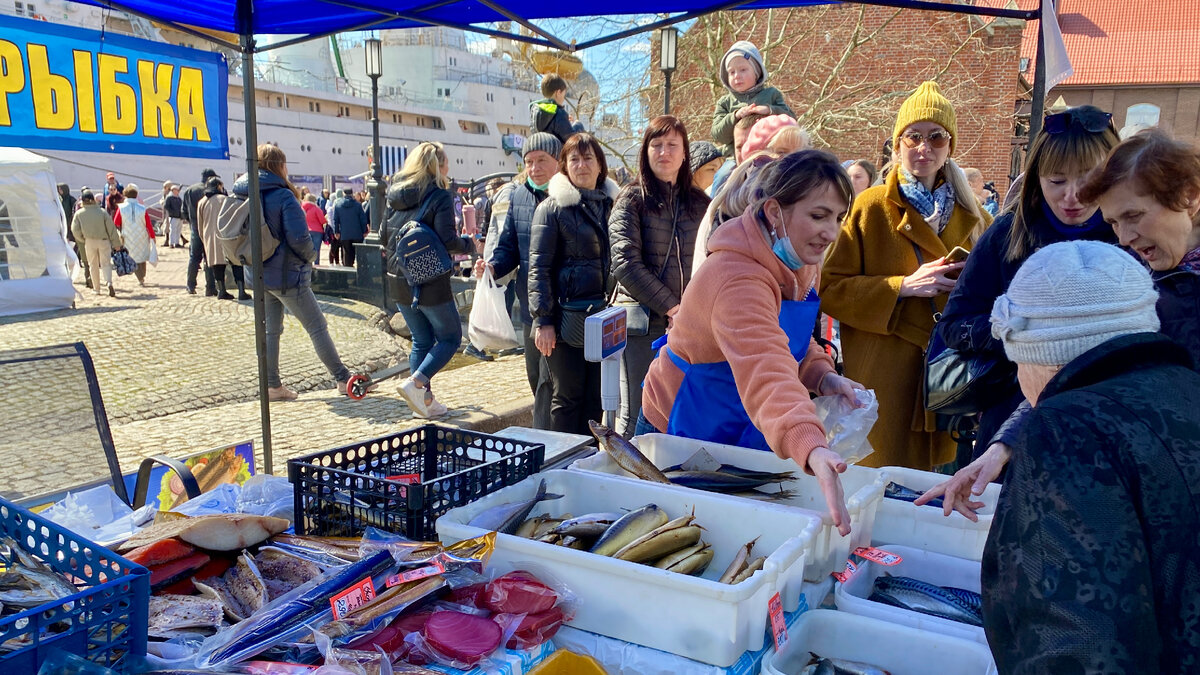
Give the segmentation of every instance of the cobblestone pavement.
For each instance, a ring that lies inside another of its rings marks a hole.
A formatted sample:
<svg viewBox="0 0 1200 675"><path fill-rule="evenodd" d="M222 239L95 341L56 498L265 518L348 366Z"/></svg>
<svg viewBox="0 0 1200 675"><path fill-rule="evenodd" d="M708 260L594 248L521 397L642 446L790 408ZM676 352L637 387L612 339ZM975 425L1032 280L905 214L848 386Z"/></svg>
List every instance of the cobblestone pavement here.
<svg viewBox="0 0 1200 675"><path fill-rule="evenodd" d="M206 297L188 295L184 288L186 249L160 249L160 264L149 271L145 288L131 275L114 279L118 297L96 296L80 282L76 309L0 318L0 344L9 349L84 341L93 359L123 471L133 471L142 457L154 454L179 456L250 438L262 452L252 304ZM338 394L299 322L288 316L281 342L281 372L285 383L302 393L298 401L271 404L275 472L285 473L285 458L382 435L425 423L414 418L394 388L399 378L381 384L380 390L358 403ZM4 387L9 432L0 443L0 459L6 459L0 492L29 495L63 488L104 475L103 458L76 434L79 415L65 414L86 405L81 381ZM434 392L452 410L450 419L500 406L518 405L529 397L522 357L516 355L445 372L434 378ZM343 361L354 371L371 371L406 360L408 342L380 329L378 309L357 301L318 296Z"/></svg>

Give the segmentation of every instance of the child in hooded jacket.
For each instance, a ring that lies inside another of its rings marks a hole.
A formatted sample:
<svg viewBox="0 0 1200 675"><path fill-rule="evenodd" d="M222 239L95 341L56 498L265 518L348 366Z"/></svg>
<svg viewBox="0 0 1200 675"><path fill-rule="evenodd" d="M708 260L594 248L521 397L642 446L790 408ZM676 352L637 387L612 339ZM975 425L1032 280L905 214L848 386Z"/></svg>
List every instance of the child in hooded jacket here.
<svg viewBox="0 0 1200 675"><path fill-rule="evenodd" d="M785 102L782 92L776 88L766 85L767 76L759 50L750 41L738 41L732 45L724 55L721 62L720 79L730 93L717 100L712 126L713 141L722 148L723 154L728 157L733 155L733 132L735 124L742 118L750 114L767 115L784 114L794 118L795 114Z"/></svg>

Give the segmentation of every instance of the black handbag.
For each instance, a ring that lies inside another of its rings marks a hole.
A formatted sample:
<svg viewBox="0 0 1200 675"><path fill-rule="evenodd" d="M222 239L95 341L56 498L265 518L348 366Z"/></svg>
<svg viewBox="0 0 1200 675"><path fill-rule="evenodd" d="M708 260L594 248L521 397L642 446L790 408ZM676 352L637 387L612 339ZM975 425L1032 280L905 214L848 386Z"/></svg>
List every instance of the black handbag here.
<svg viewBox="0 0 1200 675"><path fill-rule="evenodd" d="M558 328L559 338L571 347L584 348L585 325L586 318L604 309L606 303L602 298L593 300L578 300L561 303Z"/></svg>
<svg viewBox="0 0 1200 675"><path fill-rule="evenodd" d="M965 354L948 346L937 331L936 323L940 322L941 317L932 298L930 298L935 326L925 352L924 377L924 402L926 409L939 415L958 416L973 415L987 408L1009 389L1008 385L1015 376L1015 365L1006 359L984 354ZM924 263L919 248L914 244L919 266Z"/></svg>

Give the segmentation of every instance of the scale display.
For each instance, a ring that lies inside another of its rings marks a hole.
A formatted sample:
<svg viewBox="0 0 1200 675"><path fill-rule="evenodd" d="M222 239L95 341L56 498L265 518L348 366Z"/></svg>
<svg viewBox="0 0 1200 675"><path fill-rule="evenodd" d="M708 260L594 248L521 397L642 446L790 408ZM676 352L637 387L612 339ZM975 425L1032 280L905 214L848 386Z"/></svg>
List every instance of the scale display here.
<svg viewBox="0 0 1200 675"><path fill-rule="evenodd" d="M625 347L627 342L626 310L622 307L614 307L606 309L587 318L585 324L585 358L589 361L596 362L618 357Z"/></svg>

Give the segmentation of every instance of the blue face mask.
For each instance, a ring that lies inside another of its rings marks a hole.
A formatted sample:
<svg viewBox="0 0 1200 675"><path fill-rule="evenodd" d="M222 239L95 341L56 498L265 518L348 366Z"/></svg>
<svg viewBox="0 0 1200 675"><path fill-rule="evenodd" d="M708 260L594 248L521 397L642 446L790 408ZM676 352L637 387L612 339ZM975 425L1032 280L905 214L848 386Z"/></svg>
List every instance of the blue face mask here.
<svg viewBox="0 0 1200 675"><path fill-rule="evenodd" d="M777 232L778 226L775 226L775 240L772 246L772 250L777 257L790 269L794 271L801 269L804 265L804 262L800 260L793 246L790 241L790 237L779 237ZM784 221L780 210L780 222Z"/></svg>
<svg viewBox="0 0 1200 675"><path fill-rule="evenodd" d="M548 185L549 181L545 184L541 185L537 185L531 177L527 177L527 184L533 189L539 191L545 191Z"/></svg>

